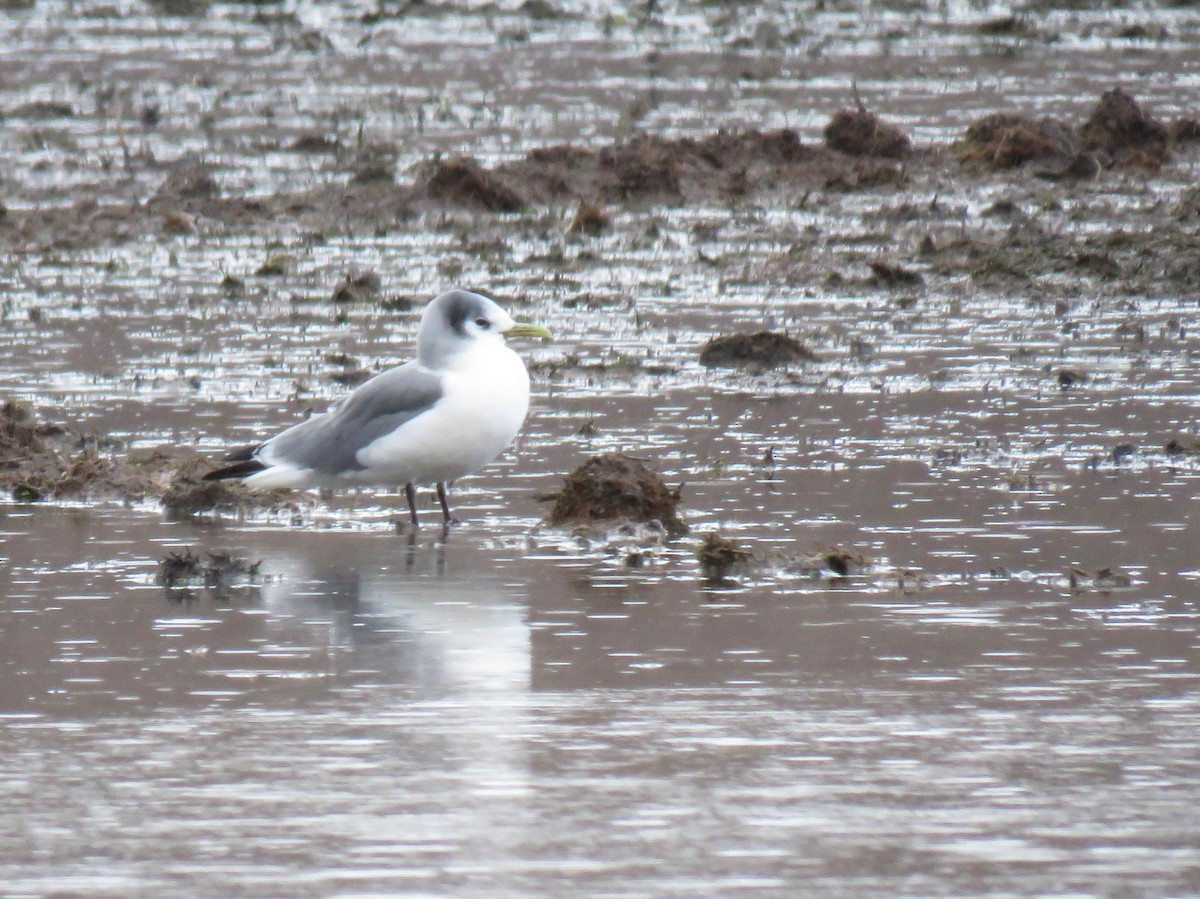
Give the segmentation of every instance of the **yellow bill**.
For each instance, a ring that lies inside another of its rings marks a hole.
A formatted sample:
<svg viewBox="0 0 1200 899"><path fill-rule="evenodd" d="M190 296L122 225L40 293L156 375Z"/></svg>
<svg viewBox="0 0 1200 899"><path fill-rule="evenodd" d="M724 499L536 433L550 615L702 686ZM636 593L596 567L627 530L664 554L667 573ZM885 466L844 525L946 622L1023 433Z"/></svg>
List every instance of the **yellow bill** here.
<svg viewBox="0 0 1200 899"><path fill-rule="evenodd" d="M551 339L552 335L549 330L539 325L518 322L504 332L507 337L534 337L542 339Z"/></svg>

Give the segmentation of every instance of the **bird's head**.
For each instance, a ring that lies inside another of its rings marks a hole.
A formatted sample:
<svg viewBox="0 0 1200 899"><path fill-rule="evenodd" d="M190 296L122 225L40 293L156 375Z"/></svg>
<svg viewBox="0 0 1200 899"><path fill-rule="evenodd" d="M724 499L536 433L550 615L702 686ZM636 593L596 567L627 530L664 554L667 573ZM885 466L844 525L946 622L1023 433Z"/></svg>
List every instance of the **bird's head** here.
<svg viewBox="0 0 1200 899"><path fill-rule="evenodd" d="M422 364L431 368L442 368L447 360L466 350L488 343L504 344L505 336L524 336L551 338L550 332L541 326L517 322L495 302L483 295L463 290L453 290L439 296L428 304L422 316L417 336L418 358Z"/></svg>

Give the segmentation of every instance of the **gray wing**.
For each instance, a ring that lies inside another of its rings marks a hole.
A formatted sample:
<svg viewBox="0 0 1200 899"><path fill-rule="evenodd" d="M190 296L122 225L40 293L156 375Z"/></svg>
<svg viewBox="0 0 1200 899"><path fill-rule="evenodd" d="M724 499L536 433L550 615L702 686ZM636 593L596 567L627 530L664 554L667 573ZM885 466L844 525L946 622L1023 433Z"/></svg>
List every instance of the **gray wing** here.
<svg viewBox="0 0 1200 899"><path fill-rule="evenodd" d="M362 470L356 458L359 450L431 408L442 396L441 378L413 361L384 372L366 382L330 409L286 430L263 444L259 454L265 462L283 462L329 475Z"/></svg>

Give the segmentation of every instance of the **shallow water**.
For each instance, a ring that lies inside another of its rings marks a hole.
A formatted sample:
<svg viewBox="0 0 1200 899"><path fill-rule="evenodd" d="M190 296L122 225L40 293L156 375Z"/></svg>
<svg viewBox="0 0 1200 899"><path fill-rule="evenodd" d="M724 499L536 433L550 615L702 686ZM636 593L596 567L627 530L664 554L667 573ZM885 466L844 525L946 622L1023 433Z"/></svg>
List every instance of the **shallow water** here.
<svg viewBox="0 0 1200 899"><path fill-rule="evenodd" d="M216 454L340 396L331 352L375 370L409 354L416 312L331 303L331 290L353 266L378 271L387 297L422 301L452 282L484 288L557 334L553 344L519 347L534 368L535 406L518 447L451 493L462 526L409 541L391 525L401 500L380 491L305 501L297 514L168 522L154 503L0 503L0 873L6 894L473 895L1184 895L1200 890L1200 579L1193 511L1200 468L1161 449L1169 434L1193 431L1200 369L1192 289L1137 278L1116 237L1161 229L1198 173L1194 151L1155 174L1115 173L1096 185L1057 187L1023 172L957 181L915 171L908 186L714 205L612 207L612 230L595 240L565 237L573 207L506 216L428 209L382 234L302 233L286 221L246 234L199 223L196 233L5 257L0 393L31 401L45 420L78 424L125 449L176 442ZM171 18L122 2L1 13L4 204L14 211L76 199L147 200L173 160L192 152L211 162L224 192L294 190L349 176L350 163L286 150L309 131L391 144L401 178L433 152L465 152L492 163L556 141L604 142L637 129L703 136L718 127L794 127L811 143L854 79L866 100L922 143L951 141L980 113L1007 107L1079 117L1117 80L1165 118L1189 111L1200 73L1200 19L1189 9L1030 12L1031 35L981 36L995 10L971 4L766 4L752 10L660 4L612 15L580 3L559 18L472 8L364 25L365 7L300 3L293 18L220 3L202 18ZM646 531L582 534L544 528L538 499L588 454L619 450L645 457L682 488L691 537L665 543ZM1110 236L1114 257L1008 274L943 271L916 251L924 236L994 241L1024 229L1081 251ZM801 336L822 359L794 372L758 376L702 369L696 351L710 335L765 325ZM261 560L260 575L219 587L164 588L154 578L160 559L185 549ZM756 567L727 584L700 580L695 535L718 528L756 552ZM866 570L842 578L803 565L814 550L835 544L867 556ZM920 269L925 284L894 290L870 282L866 262L882 255ZM46 121L12 112L30 99L70 102L76 115ZM265 257L284 250L296 261L282 278L254 277ZM1133 24L1164 26L1159 38L1116 38ZM244 294L221 289L225 272L245 278ZM1066 390L1056 377L1066 367L1088 377Z"/></svg>
<svg viewBox="0 0 1200 899"><path fill-rule="evenodd" d="M7 508L4 530L34 537L6 543L13 586L0 627L6 892L317 894L399 892L554 893L567 884L601 895L812 891L838 893L1031 893L1181 894L1196 886L1199 698L1196 604L1145 592L1073 595L1038 581L974 579L911 596L854 582L714 593L677 572L605 572L595 560L561 560L506 538L483 540L471 524L441 543L375 533L166 526L134 513ZM151 558L178 545L232 546L264 561L265 583L225 597L199 589L186 597L154 585Z"/></svg>

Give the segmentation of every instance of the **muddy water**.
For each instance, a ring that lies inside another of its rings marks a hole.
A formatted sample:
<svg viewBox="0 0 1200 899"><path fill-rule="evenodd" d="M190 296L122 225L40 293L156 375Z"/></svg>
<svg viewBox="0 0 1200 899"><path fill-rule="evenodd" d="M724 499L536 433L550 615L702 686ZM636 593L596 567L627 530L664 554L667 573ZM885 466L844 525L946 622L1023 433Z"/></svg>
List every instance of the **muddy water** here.
<svg viewBox="0 0 1200 899"><path fill-rule="evenodd" d="M0 264L5 306L0 392L101 436L111 452L176 442L216 453L338 397L339 352L372 370L409 354L416 302L455 282L485 288L558 335L551 345L520 347L534 368L535 408L519 446L452 493L463 526L408 542L391 525L399 500L380 491L304 501L295 513L173 522L155 504L0 504L0 869L6 894L368 894L605 895L1188 894L1200 888L1200 565L1194 513L1200 468L1162 446L1194 429L1198 376L1194 285L1150 238L1188 221L1179 204L1198 163L1186 150L1158 173L1110 172L1097 184L1059 185L1019 172L993 177L913 169L903 189L823 190L799 203L768 195L726 205L616 206L601 238L566 237L573 207L501 216L425 208L377 233L345 221L317 232L286 219L243 230L200 220L192 233L13 248ZM657 4L608 16L582 5L551 19L493 7L362 22L366 9L313 3L275 12L216 4L204 17L161 17L133 4L48 5L3 13L4 204L11 210L148 199L178 158L204 158L225 193L267 194L350 178L361 145L387 144L401 180L432 152L467 153L493 163L555 141L602 142L639 130L701 136L720 126L793 127L810 143L856 79L862 96L925 146L942 147L978 114L1009 106L1081 119L1101 92L1120 81L1163 118L1195 111L1200 22L1191 10L1032 11L1010 34L980 33L992 10L967 4L879 8L772 4L747 12ZM586 455L616 449L646 457L682 490L693 534L717 528L756 552L755 567L729 584L701 581L692 537L664 544L652 531L578 534L544 528L537 499ZM794 372L752 375L701 369L696 351L710 335L766 325L801 336L821 360ZM261 561L257 578L168 589L155 581L159 560L187 549ZM378 271L387 303L332 303L333 289L353 266ZM924 237L1011 252L966 266L918 251ZM872 282L867 261L883 256L921 272L925 283L897 289ZM803 563L833 544L867 557L848 578ZM342 154L314 157L287 148L312 131L339 140ZM1016 254L1013 233L1053 248L1050 258ZM278 252L293 257L282 277L253 275ZM19 108L33 100L69 104L70 117Z"/></svg>

